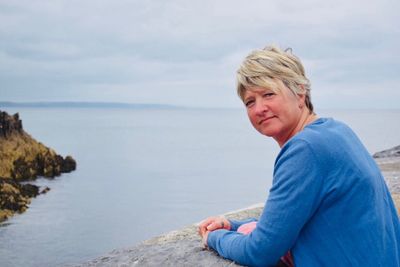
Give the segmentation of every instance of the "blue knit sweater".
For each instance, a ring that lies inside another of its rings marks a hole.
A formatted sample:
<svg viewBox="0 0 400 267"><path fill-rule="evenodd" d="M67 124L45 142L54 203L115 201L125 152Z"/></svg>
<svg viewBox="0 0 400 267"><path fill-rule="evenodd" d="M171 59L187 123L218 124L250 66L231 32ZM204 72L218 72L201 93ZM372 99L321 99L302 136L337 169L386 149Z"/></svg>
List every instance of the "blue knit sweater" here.
<svg viewBox="0 0 400 267"><path fill-rule="evenodd" d="M282 148L275 162L273 182L265 207L255 230L249 235L240 234L235 231L242 223L233 221L231 231L221 230L210 232L208 238L208 246L214 249L222 256L244 265L255 266L274 266L287 251L291 250L296 267L331 266L386 266L400 266L400 224L392 199L378 167L352 130L343 123L331 119L321 118L310 124L288 141Z"/></svg>

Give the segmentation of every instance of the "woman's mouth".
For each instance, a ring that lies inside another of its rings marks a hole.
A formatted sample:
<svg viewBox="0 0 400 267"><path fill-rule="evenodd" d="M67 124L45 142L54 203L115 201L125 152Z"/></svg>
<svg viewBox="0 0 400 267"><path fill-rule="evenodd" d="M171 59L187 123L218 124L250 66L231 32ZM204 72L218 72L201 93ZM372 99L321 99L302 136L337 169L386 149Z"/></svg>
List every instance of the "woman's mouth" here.
<svg viewBox="0 0 400 267"><path fill-rule="evenodd" d="M257 123L260 125L269 120L275 117L276 116L272 116L268 117L262 119Z"/></svg>

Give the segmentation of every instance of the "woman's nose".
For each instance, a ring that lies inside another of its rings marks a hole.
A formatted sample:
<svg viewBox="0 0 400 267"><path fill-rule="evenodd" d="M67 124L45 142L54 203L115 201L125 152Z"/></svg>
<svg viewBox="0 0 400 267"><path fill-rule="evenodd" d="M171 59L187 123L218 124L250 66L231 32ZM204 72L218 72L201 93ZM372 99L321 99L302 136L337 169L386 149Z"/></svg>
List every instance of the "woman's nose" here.
<svg viewBox="0 0 400 267"><path fill-rule="evenodd" d="M264 104L262 100L257 100L259 101L255 101L255 107L254 105L255 114L258 115L264 115L264 114L268 109L266 105Z"/></svg>

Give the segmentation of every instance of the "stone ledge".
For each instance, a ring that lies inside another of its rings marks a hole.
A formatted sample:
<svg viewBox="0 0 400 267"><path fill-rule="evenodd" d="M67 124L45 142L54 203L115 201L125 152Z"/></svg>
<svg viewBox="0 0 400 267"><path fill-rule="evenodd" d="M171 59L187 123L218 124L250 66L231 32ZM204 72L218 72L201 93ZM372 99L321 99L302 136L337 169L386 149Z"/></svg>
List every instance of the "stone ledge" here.
<svg viewBox="0 0 400 267"><path fill-rule="evenodd" d="M229 260L224 259L218 256L214 251L210 251L202 248L200 238L197 232L197 223L176 231L172 231L168 233L145 241L129 249L115 250L101 257L85 263L71 266L79 266L83 267L96 266L179 266L241 266ZM375 159L380 167L391 192L400 215L400 157L394 157L392 158L383 158ZM258 204L241 210L234 211L223 215L230 219L243 219L253 217L258 218L263 208L263 204Z"/></svg>
<svg viewBox="0 0 400 267"><path fill-rule="evenodd" d="M213 251L202 248L201 244L201 240L197 232L198 222L179 230L173 231L168 233L145 241L129 249L115 250L106 255L85 263L77 265L69 265L72 266L80 266L84 267L93 266L175 266L240 266L229 260L224 259L220 257ZM241 210L233 211L223 215L228 218L240 220L251 217L259 218L264 204L260 203Z"/></svg>

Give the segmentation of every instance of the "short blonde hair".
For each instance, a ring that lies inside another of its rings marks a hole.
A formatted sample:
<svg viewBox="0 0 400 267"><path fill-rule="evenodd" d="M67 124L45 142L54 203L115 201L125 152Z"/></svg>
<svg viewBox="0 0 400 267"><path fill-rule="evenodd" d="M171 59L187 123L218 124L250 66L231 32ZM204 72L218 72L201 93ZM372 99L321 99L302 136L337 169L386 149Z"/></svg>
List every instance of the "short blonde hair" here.
<svg viewBox="0 0 400 267"><path fill-rule="evenodd" d="M283 50L276 46L268 46L261 50L255 50L248 55L242 63L237 72L237 93L243 101L245 92L255 87L263 87L268 88L274 91L277 90L276 79L281 80L295 95L306 95L305 104L312 114L313 110L313 106L311 102L311 94L310 96L311 84L305 74L304 68L299 58L298 58L293 54L291 49Z"/></svg>

